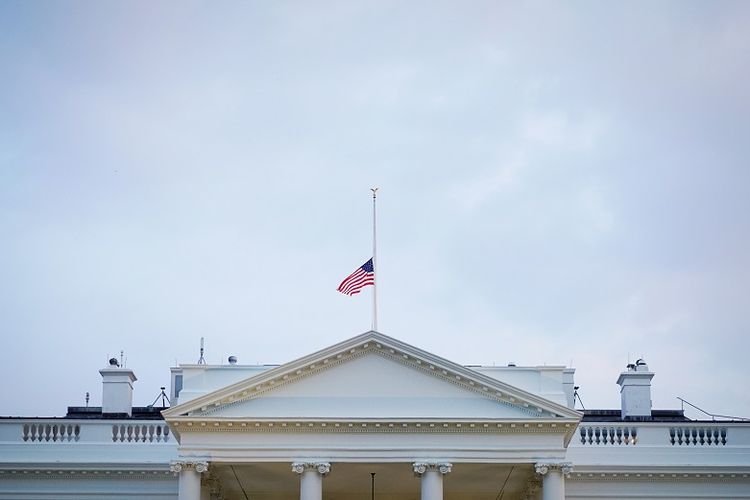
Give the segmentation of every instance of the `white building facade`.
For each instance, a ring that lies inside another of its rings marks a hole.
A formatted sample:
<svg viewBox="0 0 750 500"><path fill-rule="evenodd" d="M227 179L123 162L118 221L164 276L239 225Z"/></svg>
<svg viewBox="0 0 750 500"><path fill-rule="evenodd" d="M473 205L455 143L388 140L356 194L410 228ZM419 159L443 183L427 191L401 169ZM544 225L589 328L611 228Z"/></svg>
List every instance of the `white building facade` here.
<svg viewBox="0 0 750 500"><path fill-rule="evenodd" d="M172 369L172 407L167 409L131 408L133 372L114 366L102 370L105 408L70 408L67 417L52 419L0 418L0 499L114 498L165 499L342 500L356 498L386 500L493 500L605 498L750 498L750 422L707 422L686 420L680 411L651 410L650 383L654 375L643 362L628 367L618 380L622 396L621 410L575 411L573 370L562 367L464 367L377 332L368 332L282 366L182 365Z"/></svg>

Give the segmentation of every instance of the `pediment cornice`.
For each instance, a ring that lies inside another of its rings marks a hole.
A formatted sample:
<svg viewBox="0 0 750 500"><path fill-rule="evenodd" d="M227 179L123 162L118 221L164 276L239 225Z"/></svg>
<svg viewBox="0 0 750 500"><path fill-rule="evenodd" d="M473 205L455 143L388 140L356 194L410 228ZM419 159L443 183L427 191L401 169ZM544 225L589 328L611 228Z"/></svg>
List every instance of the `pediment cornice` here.
<svg viewBox="0 0 750 500"><path fill-rule="evenodd" d="M578 423L581 417L579 412L522 390L379 333L371 331L299 359L264 372L165 411L164 416L168 422L175 422L180 417L199 417L208 418L222 408L257 398L269 392L366 355L377 355L480 395L504 405L515 408L532 419L563 419Z"/></svg>
<svg viewBox="0 0 750 500"><path fill-rule="evenodd" d="M438 420L398 419L392 420L352 419L323 419L317 420L229 418L177 417L170 422L179 432L244 432L267 433L442 433L459 433L463 434L474 433L487 434L510 433L553 433L572 434L576 427L575 423L536 419L522 420L511 419L501 422L495 420Z"/></svg>

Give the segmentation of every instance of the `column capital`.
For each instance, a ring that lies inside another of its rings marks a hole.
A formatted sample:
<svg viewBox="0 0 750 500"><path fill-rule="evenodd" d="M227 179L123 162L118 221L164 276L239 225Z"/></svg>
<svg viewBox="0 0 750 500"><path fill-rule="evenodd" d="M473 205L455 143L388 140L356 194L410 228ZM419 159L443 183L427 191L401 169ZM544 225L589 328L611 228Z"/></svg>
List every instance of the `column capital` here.
<svg viewBox="0 0 750 500"><path fill-rule="evenodd" d="M206 473L209 467L209 463L204 460L182 459L178 459L170 462L170 471L176 474L181 472L190 470L199 473Z"/></svg>
<svg viewBox="0 0 750 500"><path fill-rule="evenodd" d="M326 462L294 462L291 467L292 471L298 474L302 474L303 472L313 470L324 476L330 472L331 467L330 463Z"/></svg>
<svg viewBox="0 0 750 500"><path fill-rule="evenodd" d="M535 470L538 475L544 476L551 471L559 471L564 477L568 477L572 471L574 465L570 462L539 462L535 464Z"/></svg>
<svg viewBox="0 0 750 500"><path fill-rule="evenodd" d="M421 476L423 474L428 471L438 471L442 475L450 473L452 469L452 464L448 462L414 462L412 465L415 475Z"/></svg>

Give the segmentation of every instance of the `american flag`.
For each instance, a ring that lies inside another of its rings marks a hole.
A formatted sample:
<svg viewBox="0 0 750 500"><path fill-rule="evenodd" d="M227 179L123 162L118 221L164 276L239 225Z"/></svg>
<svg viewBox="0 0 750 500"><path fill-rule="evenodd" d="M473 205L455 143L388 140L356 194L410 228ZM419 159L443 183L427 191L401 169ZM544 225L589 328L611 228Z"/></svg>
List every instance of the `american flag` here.
<svg viewBox="0 0 750 500"><path fill-rule="evenodd" d="M358 268L351 274L342 281L337 290L342 293L351 296L360 293L361 289L369 285L374 285L375 279L373 259L370 259Z"/></svg>

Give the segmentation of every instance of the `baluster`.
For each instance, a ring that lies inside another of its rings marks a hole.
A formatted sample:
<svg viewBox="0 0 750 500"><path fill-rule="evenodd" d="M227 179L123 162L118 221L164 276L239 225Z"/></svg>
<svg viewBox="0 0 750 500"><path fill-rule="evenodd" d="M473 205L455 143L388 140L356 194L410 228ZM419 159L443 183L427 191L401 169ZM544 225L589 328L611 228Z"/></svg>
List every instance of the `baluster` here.
<svg viewBox="0 0 750 500"><path fill-rule="evenodd" d="M133 427L132 425L128 425L126 429L127 429L127 440L128 442L132 442Z"/></svg>
<svg viewBox="0 0 750 500"><path fill-rule="evenodd" d="M622 429L623 428L619 427L616 430L617 440L618 444L620 444L621 445L623 443L622 438L623 436Z"/></svg>
<svg viewBox="0 0 750 500"><path fill-rule="evenodd" d="M705 444L705 429L702 427L698 429L699 439L700 444L703 445Z"/></svg>
<svg viewBox="0 0 750 500"><path fill-rule="evenodd" d="M141 427L141 442L146 442L147 438L147 427L144 423Z"/></svg>
<svg viewBox="0 0 750 500"><path fill-rule="evenodd" d="M727 430L726 428L722 428L720 431L722 445L726 445L727 437Z"/></svg>
<svg viewBox="0 0 750 500"><path fill-rule="evenodd" d="M674 429L673 427L669 429L670 441L673 446L675 443L675 437L676 433L675 428Z"/></svg>
<svg viewBox="0 0 750 500"><path fill-rule="evenodd" d="M74 429L74 433L75 437L74 438L75 441L78 441L80 437L80 425L75 425Z"/></svg>
<svg viewBox="0 0 750 500"><path fill-rule="evenodd" d="M29 437L29 424L24 424L22 428L22 438L24 442L28 441Z"/></svg>
<svg viewBox="0 0 750 500"><path fill-rule="evenodd" d="M45 432L44 438L47 443L50 439L51 431L51 426L50 424L46 424L44 428L44 434Z"/></svg>
<svg viewBox="0 0 750 500"><path fill-rule="evenodd" d="M601 435L600 427L599 429L598 427L594 429L595 439L595 441L597 445L600 444L600 433Z"/></svg>
<svg viewBox="0 0 750 500"><path fill-rule="evenodd" d="M719 430L718 428L714 428L713 431L713 443L716 445L720 444L719 443Z"/></svg>
<svg viewBox="0 0 750 500"><path fill-rule="evenodd" d="M169 435L170 431L168 426L164 424L163 428L163 432L164 440L165 442L169 440Z"/></svg>
<svg viewBox="0 0 750 500"><path fill-rule="evenodd" d="M637 442L637 428L633 427L632 429L631 427L632 444L635 445Z"/></svg>
<svg viewBox="0 0 750 500"><path fill-rule="evenodd" d="M154 428L155 426L153 424L149 426L148 430L149 438L148 437L149 442L153 442L154 436Z"/></svg>

